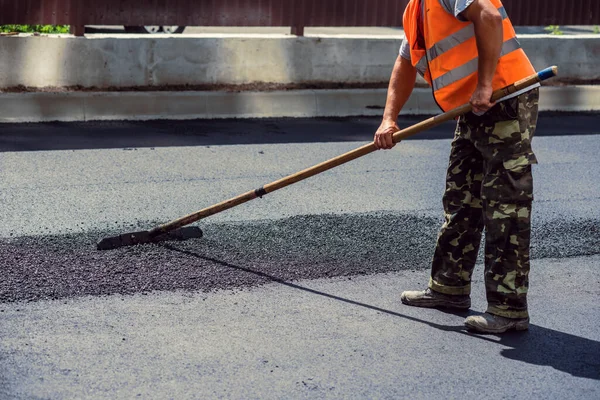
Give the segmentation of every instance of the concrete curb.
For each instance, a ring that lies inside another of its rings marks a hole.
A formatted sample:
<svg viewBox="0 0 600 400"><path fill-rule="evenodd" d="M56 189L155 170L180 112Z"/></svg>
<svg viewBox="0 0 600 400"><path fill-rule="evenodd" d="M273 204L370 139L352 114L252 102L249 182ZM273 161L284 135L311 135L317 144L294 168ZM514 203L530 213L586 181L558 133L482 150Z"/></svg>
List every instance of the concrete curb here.
<svg viewBox="0 0 600 400"><path fill-rule="evenodd" d="M305 90L262 92L79 92L53 93L10 93L0 94L0 123L60 121L187 119L312 117L378 116L382 114L386 98L386 89L347 89L343 90ZM542 87L540 111L588 112L600 110L600 86L566 86L562 87ZM415 89L402 114L424 115L439 114L439 110L433 101L430 89Z"/></svg>

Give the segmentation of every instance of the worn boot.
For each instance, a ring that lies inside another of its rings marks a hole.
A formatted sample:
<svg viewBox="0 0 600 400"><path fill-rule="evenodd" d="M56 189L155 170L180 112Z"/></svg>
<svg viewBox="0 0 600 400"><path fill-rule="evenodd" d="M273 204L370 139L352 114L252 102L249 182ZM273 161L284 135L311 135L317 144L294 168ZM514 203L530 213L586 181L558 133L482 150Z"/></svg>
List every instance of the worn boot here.
<svg viewBox="0 0 600 400"><path fill-rule="evenodd" d="M516 330L518 331L527 330L529 325L529 318L516 319L499 316L492 314L487 313L477 316L470 316L465 319L465 325L469 330L481 333L503 333L510 330Z"/></svg>
<svg viewBox="0 0 600 400"><path fill-rule="evenodd" d="M402 303L411 306L433 308L438 307L460 309L468 309L471 305L471 300L469 295L448 295L437 292L428 288L423 291L402 291L401 298Z"/></svg>

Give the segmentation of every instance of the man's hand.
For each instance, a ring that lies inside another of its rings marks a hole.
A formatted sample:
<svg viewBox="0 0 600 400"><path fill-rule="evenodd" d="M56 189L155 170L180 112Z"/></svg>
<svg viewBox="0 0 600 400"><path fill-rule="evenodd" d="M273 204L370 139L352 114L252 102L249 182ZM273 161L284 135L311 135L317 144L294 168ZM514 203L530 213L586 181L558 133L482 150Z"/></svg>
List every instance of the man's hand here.
<svg viewBox="0 0 600 400"><path fill-rule="evenodd" d="M379 127L376 132L374 138L374 144L377 149L392 149L395 145L392 138L394 133L400 130L395 121L389 120L384 119Z"/></svg>
<svg viewBox="0 0 600 400"><path fill-rule="evenodd" d="M472 112L477 115L482 115L495 105L495 103L491 101L493 90L492 86L484 86L478 85L470 100L470 104L472 105Z"/></svg>

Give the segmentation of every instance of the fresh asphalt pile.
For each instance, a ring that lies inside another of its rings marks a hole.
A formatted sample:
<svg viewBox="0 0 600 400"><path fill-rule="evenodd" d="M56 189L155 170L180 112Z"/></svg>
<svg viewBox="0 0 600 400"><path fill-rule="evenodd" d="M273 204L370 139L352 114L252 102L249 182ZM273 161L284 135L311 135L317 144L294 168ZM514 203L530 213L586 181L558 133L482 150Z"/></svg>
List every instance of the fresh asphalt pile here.
<svg viewBox="0 0 600 400"><path fill-rule="evenodd" d="M121 248L109 251L96 251L96 243L99 238L131 231L131 226L109 231L100 231L63 235L20 237L0 240L0 258L3 262L0 284L0 302L30 301L92 295L128 294L178 290L205 291L253 286L269 282L347 276L428 268L441 219L426 215L379 212L366 214L320 215L297 216L286 219L202 224L205 237L181 242L168 242ZM567 257L600 253L599 220L555 220L532 225L532 258ZM153 226L155 221L140 225L144 229Z"/></svg>

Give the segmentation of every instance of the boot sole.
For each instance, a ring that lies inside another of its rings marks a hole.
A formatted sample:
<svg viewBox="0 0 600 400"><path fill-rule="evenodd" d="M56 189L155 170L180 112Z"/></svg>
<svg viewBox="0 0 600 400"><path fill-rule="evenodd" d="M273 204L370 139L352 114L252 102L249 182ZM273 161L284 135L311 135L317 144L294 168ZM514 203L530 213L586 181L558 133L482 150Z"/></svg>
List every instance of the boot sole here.
<svg viewBox="0 0 600 400"><path fill-rule="evenodd" d="M507 327L495 329L485 328L478 325L470 324L465 322L465 326L466 326L468 330L480 333L486 333L495 334L504 333L512 330L519 331L523 331L528 330L529 325L529 321L521 321Z"/></svg>
<svg viewBox="0 0 600 400"><path fill-rule="evenodd" d="M406 305L417 307L428 308L443 308L458 309L465 310L471 308L471 302L454 303L446 301L440 300L428 299L418 300L412 302L402 295L401 298L401 302Z"/></svg>

